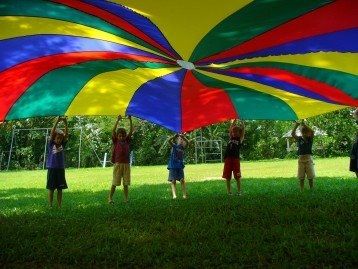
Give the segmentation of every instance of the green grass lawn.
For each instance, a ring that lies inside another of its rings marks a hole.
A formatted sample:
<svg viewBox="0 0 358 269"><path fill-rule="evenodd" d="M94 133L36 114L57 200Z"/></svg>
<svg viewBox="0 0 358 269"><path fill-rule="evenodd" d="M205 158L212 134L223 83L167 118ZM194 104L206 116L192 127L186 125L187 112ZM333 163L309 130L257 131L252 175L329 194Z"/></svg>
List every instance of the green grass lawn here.
<svg viewBox="0 0 358 269"><path fill-rule="evenodd" d="M130 200L128 204L123 203L122 188L116 190L114 206L106 204L111 180L112 168L70 169L66 170L69 189L64 192L64 203L62 209L47 207L46 171L0 172L0 267L72 268L161 267L247 267L268 266L296 268L301 267L354 267L358 265L356 237L358 219L357 214L358 180L348 170L348 158L320 159L315 160L317 177L314 190L299 191L298 183L295 177L297 166L297 160L283 160L242 163L242 196L226 196L225 183L221 180L222 164L187 165L185 169L189 199L171 200L170 187L167 183L167 170L165 166L132 167L132 184L130 188Z"/></svg>

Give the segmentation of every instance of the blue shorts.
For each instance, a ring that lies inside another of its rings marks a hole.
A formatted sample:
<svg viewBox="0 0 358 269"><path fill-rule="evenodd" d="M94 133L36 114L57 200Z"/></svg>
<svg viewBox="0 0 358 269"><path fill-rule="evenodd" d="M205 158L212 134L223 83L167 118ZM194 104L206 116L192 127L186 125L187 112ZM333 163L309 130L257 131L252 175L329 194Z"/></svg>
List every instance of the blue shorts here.
<svg viewBox="0 0 358 269"><path fill-rule="evenodd" d="M178 168L180 169L169 169L169 173L168 180L169 181L171 182L176 180L178 181L182 181L180 180L184 179L184 169L182 168Z"/></svg>

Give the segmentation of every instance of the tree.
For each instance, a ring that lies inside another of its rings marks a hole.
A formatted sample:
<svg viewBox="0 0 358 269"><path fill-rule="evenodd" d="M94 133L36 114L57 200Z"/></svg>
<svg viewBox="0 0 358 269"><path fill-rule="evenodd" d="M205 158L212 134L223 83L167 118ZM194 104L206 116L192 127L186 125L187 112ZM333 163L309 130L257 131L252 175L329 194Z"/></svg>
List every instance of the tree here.
<svg viewBox="0 0 358 269"><path fill-rule="evenodd" d="M111 133L116 117L84 117L78 116L69 118L68 122L70 130L70 135L66 153L66 167L77 167L80 131L78 128L82 127L81 167L100 166L97 156L102 160L104 153L110 153L112 144ZM253 120L245 121L246 131L242 152L243 160L253 160L292 157L296 156L296 152L287 153L285 140L282 136L293 127L293 121L274 121ZM348 108L308 119L308 125L317 127L326 132L327 136L316 136L314 146L321 146L322 150L315 150L314 155L323 157L336 156L347 156L355 139L357 131L357 125L351 115L353 110ZM161 127L139 119L133 119L133 123L136 130L133 137L132 146L135 156L136 165L145 165L166 164L170 149L166 141L173 133ZM21 137L18 137L11 168L20 168L33 169L39 167L39 163L44 151L44 135L39 132L22 132ZM7 122L0 126L0 153L9 151L12 128L32 128L37 127L52 128L54 117ZM223 122L196 130L187 134L192 142L198 137L209 140L222 140L224 149L228 140L228 134L229 122ZM195 163L195 150L194 143L190 143L186 151L186 163ZM127 121L123 119L122 123L128 130ZM1 167L4 168L4 159Z"/></svg>

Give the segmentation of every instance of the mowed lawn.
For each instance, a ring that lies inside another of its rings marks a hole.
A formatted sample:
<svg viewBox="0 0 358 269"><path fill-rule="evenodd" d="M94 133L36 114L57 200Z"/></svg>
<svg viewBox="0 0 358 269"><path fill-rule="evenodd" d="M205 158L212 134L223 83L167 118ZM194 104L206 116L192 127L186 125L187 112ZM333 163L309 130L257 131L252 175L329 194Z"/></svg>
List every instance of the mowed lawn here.
<svg viewBox="0 0 358 269"><path fill-rule="evenodd" d="M116 268L131 267L144 268L153 267L166 268L261 267L343 267L352 268L358 265L356 236L358 219L357 214L358 180L348 170L349 158L315 159L317 177L314 190L299 191L298 182L296 178L297 160L286 160L242 162L242 196L227 196L224 181L220 179L223 164L187 165L185 169L189 199L183 200L178 185L178 200L171 200L170 187L167 183L167 170L165 166L133 167L129 203L123 203L122 188L116 190L114 206L106 204L112 173L112 168L66 169L69 190L65 190L63 209L47 207L46 171L0 172L0 267L39 268ZM233 190L237 189L233 181Z"/></svg>

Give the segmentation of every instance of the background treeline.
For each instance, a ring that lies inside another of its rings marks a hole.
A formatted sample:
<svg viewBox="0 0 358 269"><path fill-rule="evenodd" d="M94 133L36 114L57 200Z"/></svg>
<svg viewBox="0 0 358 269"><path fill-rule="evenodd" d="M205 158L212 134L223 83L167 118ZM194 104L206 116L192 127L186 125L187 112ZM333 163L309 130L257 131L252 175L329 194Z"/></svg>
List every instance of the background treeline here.
<svg viewBox="0 0 358 269"><path fill-rule="evenodd" d="M111 133L116 117L73 117L68 119L70 130L70 135L66 151L66 167L85 167L100 166L105 153L111 154ZM286 140L283 136L292 129L293 122L287 121L274 121L252 120L245 122L246 132L242 154L243 160L256 160L278 158L291 158L296 157L296 149L295 145L291 139L291 152L286 150ZM314 144L314 155L322 157L349 156L350 149L356 137L357 127L351 114L353 109L346 109L311 118L308 121L308 125L316 127L327 134L323 136L316 136ZM135 165L148 165L163 164L167 162L169 152L168 139L173 133L161 127L138 119L134 119L135 131L132 145ZM13 150L9 169L42 169L45 150L46 134L46 129L39 129L32 131L17 131L13 143ZM0 169L6 169L8 160L13 128L18 129L23 128L51 128L55 118L39 118L8 122L0 125ZM194 140L223 140L223 151L227 143L229 122L225 122L196 130L188 134L191 142L187 150L186 163L196 163ZM121 124L128 128L128 120L124 119ZM203 159L199 155L198 162Z"/></svg>

